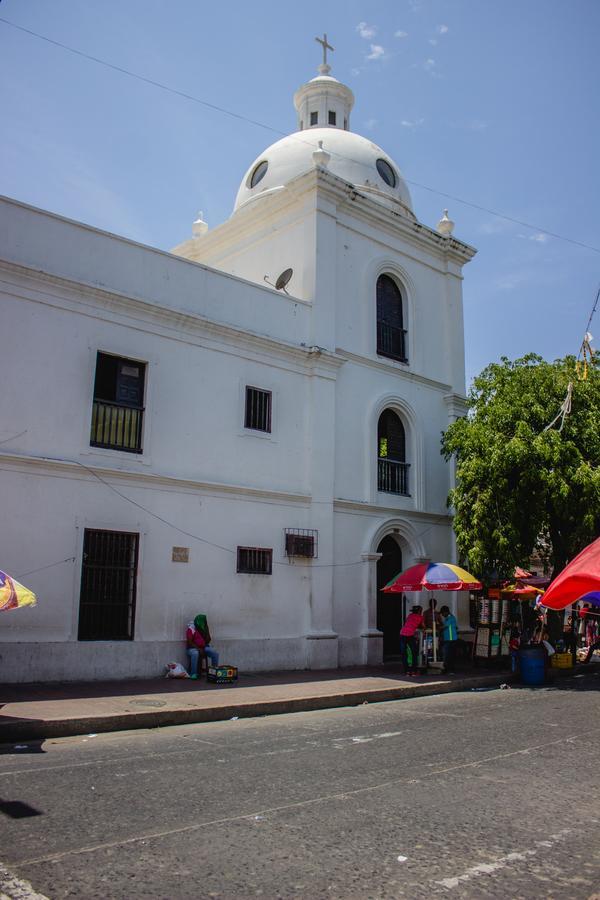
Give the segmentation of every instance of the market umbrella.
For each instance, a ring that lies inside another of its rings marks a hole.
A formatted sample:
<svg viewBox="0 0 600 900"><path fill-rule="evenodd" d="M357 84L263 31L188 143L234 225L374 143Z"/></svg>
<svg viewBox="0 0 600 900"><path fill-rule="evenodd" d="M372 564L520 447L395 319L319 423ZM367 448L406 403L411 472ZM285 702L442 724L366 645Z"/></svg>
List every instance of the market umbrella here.
<svg viewBox="0 0 600 900"><path fill-rule="evenodd" d="M600 537L584 549L576 558L572 560L554 580L544 595L544 606L556 610L561 610L582 598L586 594L600 591Z"/></svg>
<svg viewBox="0 0 600 900"><path fill-rule="evenodd" d="M517 598L526 600L531 599L535 596L543 594L544 590L531 585L509 585L504 588L502 588L501 593L508 594Z"/></svg>
<svg viewBox="0 0 600 900"><path fill-rule="evenodd" d="M0 571L0 611L13 609L37 604L36 598L35 594L5 573L6 572Z"/></svg>
<svg viewBox="0 0 600 900"><path fill-rule="evenodd" d="M392 579L382 590L389 593L396 592L406 592L426 590L431 591L450 591L481 590L483 585L470 574L458 566L447 563L430 562L417 564L409 568Z"/></svg>
<svg viewBox="0 0 600 900"><path fill-rule="evenodd" d="M482 584L462 568L453 564L445 563L430 562L417 564L409 568L392 579L382 590L387 593L400 593L425 590L430 591L448 591L479 590L483 588ZM434 662L437 662L435 613L432 617Z"/></svg>
<svg viewBox="0 0 600 900"><path fill-rule="evenodd" d="M591 605L596 606L600 606L600 591L594 591L586 594L579 598L578 597L578 601L589 603Z"/></svg>

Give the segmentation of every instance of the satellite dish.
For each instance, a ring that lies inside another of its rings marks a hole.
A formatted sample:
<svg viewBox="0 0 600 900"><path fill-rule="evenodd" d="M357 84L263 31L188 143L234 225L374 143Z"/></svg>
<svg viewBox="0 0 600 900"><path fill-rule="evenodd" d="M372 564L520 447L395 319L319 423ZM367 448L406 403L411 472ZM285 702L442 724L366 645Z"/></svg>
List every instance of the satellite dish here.
<svg viewBox="0 0 600 900"><path fill-rule="evenodd" d="M288 268L282 272L277 279L274 287L278 290L284 290L291 279L293 275L293 268Z"/></svg>
<svg viewBox="0 0 600 900"><path fill-rule="evenodd" d="M286 287L293 275L293 268L288 268L281 273L277 279L274 285L269 280L267 275L264 276L264 281L271 286L275 287L277 291L278 290L283 290L287 295Z"/></svg>

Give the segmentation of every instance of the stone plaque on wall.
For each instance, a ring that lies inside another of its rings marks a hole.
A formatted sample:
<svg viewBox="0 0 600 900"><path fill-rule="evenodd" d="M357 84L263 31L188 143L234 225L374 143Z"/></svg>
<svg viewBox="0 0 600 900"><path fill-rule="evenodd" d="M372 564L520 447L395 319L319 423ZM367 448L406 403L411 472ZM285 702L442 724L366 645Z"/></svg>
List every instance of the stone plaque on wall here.
<svg viewBox="0 0 600 900"><path fill-rule="evenodd" d="M172 561L174 562L189 563L189 548L185 547L172 547Z"/></svg>

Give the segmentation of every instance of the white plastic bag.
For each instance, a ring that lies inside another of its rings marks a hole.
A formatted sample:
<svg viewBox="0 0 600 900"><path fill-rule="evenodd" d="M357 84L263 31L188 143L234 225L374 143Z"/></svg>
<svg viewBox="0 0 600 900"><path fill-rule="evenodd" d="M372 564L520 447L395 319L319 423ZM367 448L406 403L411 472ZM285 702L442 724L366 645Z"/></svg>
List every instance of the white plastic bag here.
<svg viewBox="0 0 600 900"><path fill-rule="evenodd" d="M552 656L556 652L552 645L548 642L548 641L544 640L542 642L545 647L547 651L549 656Z"/></svg>
<svg viewBox="0 0 600 900"><path fill-rule="evenodd" d="M167 672L165 677L170 678L188 678L190 677L188 673L180 663L172 662L166 665Z"/></svg>

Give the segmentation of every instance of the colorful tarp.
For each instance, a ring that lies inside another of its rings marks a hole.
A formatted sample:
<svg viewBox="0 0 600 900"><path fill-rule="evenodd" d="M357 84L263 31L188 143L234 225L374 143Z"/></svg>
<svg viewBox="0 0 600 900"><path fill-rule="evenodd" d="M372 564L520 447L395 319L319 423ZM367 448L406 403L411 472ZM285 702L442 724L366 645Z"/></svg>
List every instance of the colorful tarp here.
<svg viewBox="0 0 600 900"><path fill-rule="evenodd" d="M600 537L581 552L575 559L570 562L554 580L544 595L543 603L546 607L557 610L561 610L580 599L586 594L600 591Z"/></svg>
<svg viewBox="0 0 600 900"><path fill-rule="evenodd" d="M406 592L426 590L433 591L437 590L442 591L482 590L482 584L462 568L453 564L432 562L417 564L396 576L383 588L383 592Z"/></svg>
<svg viewBox="0 0 600 900"><path fill-rule="evenodd" d="M0 570L0 611L14 609L26 606L36 605L36 595L4 572Z"/></svg>

